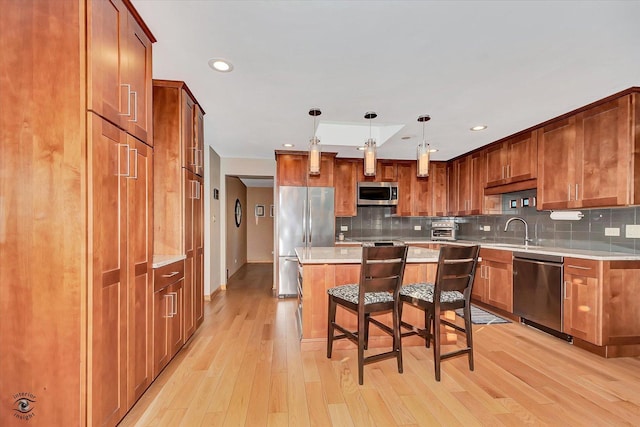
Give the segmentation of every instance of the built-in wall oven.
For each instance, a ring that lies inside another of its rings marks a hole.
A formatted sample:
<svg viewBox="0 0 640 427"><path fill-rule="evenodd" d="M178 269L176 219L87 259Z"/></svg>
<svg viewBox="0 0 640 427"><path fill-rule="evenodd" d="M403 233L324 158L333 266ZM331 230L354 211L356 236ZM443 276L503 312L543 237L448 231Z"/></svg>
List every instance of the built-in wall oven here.
<svg viewBox="0 0 640 427"><path fill-rule="evenodd" d="M569 341L573 339L563 331L563 297L564 293L563 268L563 257L545 254L540 254L525 252L513 252L513 313L521 317L522 322Z"/></svg>

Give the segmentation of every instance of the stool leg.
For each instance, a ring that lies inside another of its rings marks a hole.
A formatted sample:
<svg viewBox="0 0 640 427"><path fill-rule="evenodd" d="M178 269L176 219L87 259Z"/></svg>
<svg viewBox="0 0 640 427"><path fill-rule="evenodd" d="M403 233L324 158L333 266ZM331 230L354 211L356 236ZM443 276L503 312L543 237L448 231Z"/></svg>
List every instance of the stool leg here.
<svg viewBox="0 0 640 427"><path fill-rule="evenodd" d="M396 302L394 309L393 324L393 348L396 353L397 362L398 368L398 373L403 373L403 368L402 349L400 324L401 320L401 314L400 314L402 303Z"/></svg>
<svg viewBox="0 0 640 427"><path fill-rule="evenodd" d="M440 331L440 315L439 310L434 310L434 313L432 314L433 322L433 333L432 333L434 340L434 355L435 375L436 381L440 381L441 373L441 367L440 348L441 344Z"/></svg>
<svg viewBox="0 0 640 427"><path fill-rule="evenodd" d="M358 366L359 384L363 385L364 356L365 340L365 322L363 314L359 314L358 319ZM363 308L359 308L360 311Z"/></svg>
<svg viewBox="0 0 640 427"><path fill-rule="evenodd" d="M369 332L370 324L370 314L366 312L365 317L365 325L364 338L365 336L364 343L364 350L368 349Z"/></svg>
<svg viewBox="0 0 640 427"><path fill-rule="evenodd" d="M469 366L470 372L474 370L473 346L472 329L472 324L471 319L470 306L467 304L464 309L465 327L466 343L469 350L468 354L469 360Z"/></svg>
<svg viewBox="0 0 640 427"><path fill-rule="evenodd" d="M332 348L334 332L334 325L335 321L337 304L330 295L328 298L328 324L327 331L328 329L327 342L327 358L331 358L332 352Z"/></svg>

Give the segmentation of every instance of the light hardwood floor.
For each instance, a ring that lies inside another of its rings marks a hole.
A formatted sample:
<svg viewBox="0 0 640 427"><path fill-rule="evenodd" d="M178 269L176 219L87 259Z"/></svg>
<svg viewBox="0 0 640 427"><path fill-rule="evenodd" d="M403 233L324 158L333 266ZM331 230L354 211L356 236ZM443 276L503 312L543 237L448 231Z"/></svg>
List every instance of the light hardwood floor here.
<svg viewBox="0 0 640 427"><path fill-rule="evenodd" d="M272 297L272 265L252 264L243 267L229 282L227 288L205 304L205 322L190 341L155 381L122 422L122 426L381 426L562 425L595 426L640 425L640 358L604 359L530 328L516 324L474 325L475 371L469 372L466 356L443 362L441 383L434 380L432 351L423 347L404 347L404 374L398 374L395 359L365 366L364 386L357 385L357 354L355 349L335 350L332 359L327 359L324 348L301 351L295 324L295 299L282 300Z"/></svg>

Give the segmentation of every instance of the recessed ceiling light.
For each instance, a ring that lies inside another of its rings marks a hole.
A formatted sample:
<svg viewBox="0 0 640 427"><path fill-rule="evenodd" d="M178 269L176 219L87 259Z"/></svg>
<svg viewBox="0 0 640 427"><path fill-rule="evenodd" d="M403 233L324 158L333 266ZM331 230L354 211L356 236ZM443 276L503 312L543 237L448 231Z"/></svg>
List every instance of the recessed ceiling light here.
<svg viewBox="0 0 640 427"><path fill-rule="evenodd" d="M294 144L288 143L283 144L281 145L286 148L290 148L294 147Z"/></svg>
<svg viewBox="0 0 640 427"><path fill-rule="evenodd" d="M233 65L228 61L224 59L220 58L214 58L208 61L208 63L210 67L216 71L223 72L229 72L233 70Z"/></svg>
<svg viewBox="0 0 640 427"><path fill-rule="evenodd" d="M435 148L432 148L428 151L431 153L433 153L439 151L439 150Z"/></svg>
<svg viewBox="0 0 640 427"><path fill-rule="evenodd" d="M407 140L411 139L411 136L402 136L401 139L403 140Z"/></svg>
<svg viewBox="0 0 640 427"><path fill-rule="evenodd" d="M485 125L476 125L469 129L472 131L479 131L484 130L488 127Z"/></svg>

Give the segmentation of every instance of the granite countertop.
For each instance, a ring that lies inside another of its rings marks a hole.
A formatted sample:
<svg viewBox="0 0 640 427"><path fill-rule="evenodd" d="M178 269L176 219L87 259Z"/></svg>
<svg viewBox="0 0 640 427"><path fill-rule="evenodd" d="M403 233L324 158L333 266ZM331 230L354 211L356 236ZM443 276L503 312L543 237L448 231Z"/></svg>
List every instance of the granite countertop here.
<svg viewBox="0 0 640 427"><path fill-rule="evenodd" d="M552 255L596 260L611 261L640 261L640 255L620 252L611 252L588 250L553 247L547 247L531 245L526 247L523 245L473 241L467 240L445 241L436 241L425 238L406 238L397 240L401 240L408 244L459 244L463 245L478 244L483 248L520 252L547 254ZM336 242L336 246L340 243L349 244L360 243L355 239L350 240L345 240L341 242Z"/></svg>
<svg viewBox="0 0 640 427"><path fill-rule="evenodd" d="M302 264L357 264L361 263L362 255L362 247L337 247L326 247L296 248L295 250L297 257ZM422 248L410 247L407 256L407 263L437 263L440 251Z"/></svg>
<svg viewBox="0 0 640 427"><path fill-rule="evenodd" d="M174 262L180 261L186 259L186 255L153 255L152 268L159 268L165 266Z"/></svg>

